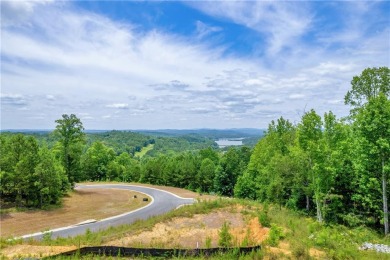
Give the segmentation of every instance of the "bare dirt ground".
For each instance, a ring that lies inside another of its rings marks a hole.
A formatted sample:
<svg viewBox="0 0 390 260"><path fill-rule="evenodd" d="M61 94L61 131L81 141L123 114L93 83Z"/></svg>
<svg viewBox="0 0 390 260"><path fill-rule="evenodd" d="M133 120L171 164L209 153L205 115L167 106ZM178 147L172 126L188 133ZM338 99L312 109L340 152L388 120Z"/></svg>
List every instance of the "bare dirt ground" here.
<svg viewBox="0 0 390 260"><path fill-rule="evenodd" d="M4 249L2 249L0 257L3 259L3 257L7 259L16 259L23 258L21 259L32 257L34 258L39 257L45 257L73 250L78 248L75 246L42 246L30 245L26 245L22 244L24 245L16 245L8 247Z"/></svg>
<svg viewBox="0 0 390 260"><path fill-rule="evenodd" d="M143 202L141 199L147 195L134 192L116 189L90 189L86 190L76 190L63 200L63 207L47 211L41 210L37 210L22 212L15 212L0 215L0 231L1 237L5 237L18 236L31 233L39 232L50 229L76 224L89 219L94 219L99 220L133 210L145 205L150 202ZM137 194L137 199L132 198Z"/></svg>
<svg viewBox="0 0 390 260"><path fill-rule="evenodd" d="M151 231L144 231L136 234L132 234L110 242L105 245L110 245L130 247L139 247L137 246L150 247L179 248L206 248L207 246L218 247L219 231L224 222L227 221L230 225L230 231L233 236L233 241L234 245L241 246L246 236L250 245L258 245L267 238L269 230L268 228L261 227L257 218L247 219L239 212L232 211L231 209L223 209L207 214L197 214L190 218L175 218L168 222L155 225ZM211 242L207 245L207 239Z"/></svg>
<svg viewBox="0 0 390 260"><path fill-rule="evenodd" d="M226 220L229 224L234 246L252 246L262 244L268 237L270 228L262 227L257 218L247 213L252 210L242 206L238 205L237 206L220 209L207 214L197 214L191 217L178 217L155 225L149 230L139 230L104 243L104 245L108 245L130 247L141 247L145 248L149 247L160 248L197 248L218 247L219 233L221 227ZM46 246L24 245L16 245L7 247L2 250L2 256L12 259L16 257L40 257L47 256L75 249L75 246ZM282 240L277 247L269 247L267 246L263 249L273 254L268 257L268 255L263 259L272 259L276 256L280 259L295 259L292 255L291 248L288 242ZM324 252L312 248L309 254L315 259L324 259Z"/></svg>

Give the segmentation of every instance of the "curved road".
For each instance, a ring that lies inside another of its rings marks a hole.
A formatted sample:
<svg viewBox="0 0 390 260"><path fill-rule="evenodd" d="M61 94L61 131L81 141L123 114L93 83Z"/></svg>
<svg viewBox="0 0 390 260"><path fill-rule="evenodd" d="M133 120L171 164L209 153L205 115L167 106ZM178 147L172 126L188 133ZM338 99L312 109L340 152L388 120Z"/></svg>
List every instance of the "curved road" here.
<svg viewBox="0 0 390 260"><path fill-rule="evenodd" d="M111 184L103 184L99 185L78 185L77 189L99 188L110 189L114 188L117 189L122 189L135 191L143 193L151 197L152 199L151 203L139 209L116 216L104 219L96 222L76 225L46 231L52 233L52 238L74 236L82 234L85 234L86 230L97 231L101 229L105 229L111 226L115 226L125 224L130 224L139 219L147 219L147 218L165 213L185 204L192 204L196 200L182 198L172 193L158 189L133 185ZM25 239L34 239L41 240L44 233L40 232L38 233L30 234L19 237Z"/></svg>

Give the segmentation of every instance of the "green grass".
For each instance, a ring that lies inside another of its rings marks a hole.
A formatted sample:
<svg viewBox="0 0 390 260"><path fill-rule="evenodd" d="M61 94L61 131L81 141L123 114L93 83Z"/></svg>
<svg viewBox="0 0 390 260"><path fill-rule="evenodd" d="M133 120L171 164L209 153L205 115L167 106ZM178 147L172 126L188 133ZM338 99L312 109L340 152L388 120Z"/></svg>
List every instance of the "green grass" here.
<svg viewBox="0 0 390 260"><path fill-rule="evenodd" d="M310 248L314 248L324 252L329 259L390 259L390 254L377 253L373 251L361 251L357 249L365 242L377 243L390 245L390 239L383 236L370 229L364 227L350 228L340 225L332 225L320 224L313 218L303 216L296 212L275 206L270 208L268 215L272 223L285 228L285 236L284 240L291 245L292 253L298 255L305 254ZM302 259L306 259L304 256Z"/></svg>
<svg viewBox="0 0 390 260"><path fill-rule="evenodd" d="M147 145L148 146L142 148L140 152L135 152L134 156L137 157L141 158L148 152L152 150L153 150L154 146L154 144L151 144Z"/></svg>

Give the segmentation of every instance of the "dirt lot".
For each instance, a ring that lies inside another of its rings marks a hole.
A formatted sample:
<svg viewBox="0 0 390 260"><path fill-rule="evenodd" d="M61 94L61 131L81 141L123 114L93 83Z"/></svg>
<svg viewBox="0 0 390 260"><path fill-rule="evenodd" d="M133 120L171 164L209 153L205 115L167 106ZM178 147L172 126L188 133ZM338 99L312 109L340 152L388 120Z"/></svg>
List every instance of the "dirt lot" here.
<svg viewBox="0 0 390 260"><path fill-rule="evenodd" d="M16 259L23 258L21 259L32 257L32 258L41 257L45 257L73 250L78 248L75 246L42 246L30 245L26 245L22 244L24 245L17 245L11 246L1 250L0 257L0 259L6 258L4 259Z"/></svg>
<svg viewBox="0 0 390 260"><path fill-rule="evenodd" d="M117 189L104 190L106 189L89 189L87 190L77 190L64 199L63 208L47 211L34 211L10 213L1 215L0 226L0 231L1 237L16 236L74 224L90 219L101 219L127 212L139 207L147 204L147 202L142 202L141 199L135 200L133 197L136 193L140 199L146 195ZM21 245L9 246L1 250L1 256L7 257L12 259L16 257L43 257L75 249L75 246L49 246L27 245ZM214 196L201 196L196 193L182 189L171 187L164 187L152 185L133 183L136 185L156 188L168 191L182 197L189 198L214 199ZM98 184L96 183L82 183L85 184Z"/></svg>
<svg viewBox="0 0 390 260"><path fill-rule="evenodd" d="M246 236L250 245L258 245L267 238L269 229L261 227L257 218L250 218L246 217L240 213L240 208L234 209L226 208L207 214L199 214L195 215L191 218L175 218L170 221L156 224L151 231L143 231L136 234L131 234L115 240L105 243L105 245L110 245L132 247L154 247L177 248L195 248L198 246L203 248L207 247L206 240L210 240L209 246L214 247L218 246L219 231L225 220L230 223L230 231L233 236L235 245L241 245ZM46 246L24 245L10 246L1 250L2 255L9 258L20 257L18 256L29 257L37 257L53 255L53 254L76 249L72 246Z"/></svg>
<svg viewBox="0 0 390 260"><path fill-rule="evenodd" d="M37 210L31 211L2 214L0 222L0 231L1 237L17 236L75 224L90 219L94 219L98 220L127 212L145 205L150 202L143 202L142 199L145 195L139 193L116 189L90 189L86 190L76 190L66 197L61 208L48 211ZM137 194L138 199L132 197Z"/></svg>
<svg viewBox="0 0 390 260"><path fill-rule="evenodd" d="M220 209L207 214L197 214L191 217L178 217L155 225L149 230L141 230L132 232L131 234L123 235L119 238L103 243L109 245L130 247L181 248L195 248L218 247L219 231L226 220L230 225L230 232L233 237L233 242L234 246L242 246L245 239L247 247L262 244L268 237L269 229L260 225L257 217L246 213L252 209L249 209L238 204L237 206ZM16 245L14 246L9 246L1 250L1 255L9 258L22 257L41 257L75 249L75 246L49 246L27 245ZM278 259L292 259L291 247L287 241L281 241L277 247L270 247L266 246L264 250L278 256ZM312 248L309 254L315 259L324 259L324 253ZM263 259L274 259L267 256Z"/></svg>
<svg viewBox="0 0 390 260"><path fill-rule="evenodd" d="M240 246L246 237L250 245L258 245L267 238L269 229L261 226L257 218L246 219L239 211L235 212L230 209L223 209L207 214L199 214L195 215L191 218L176 218L168 222L156 224L151 231L144 231L136 234L132 234L110 242L105 245L110 245L130 247L152 247L175 248L194 248L198 247L203 248L207 247L206 239L210 241L209 247L218 247L219 231L224 222L227 221L230 225L230 231L234 239L234 244Z"/></svg>

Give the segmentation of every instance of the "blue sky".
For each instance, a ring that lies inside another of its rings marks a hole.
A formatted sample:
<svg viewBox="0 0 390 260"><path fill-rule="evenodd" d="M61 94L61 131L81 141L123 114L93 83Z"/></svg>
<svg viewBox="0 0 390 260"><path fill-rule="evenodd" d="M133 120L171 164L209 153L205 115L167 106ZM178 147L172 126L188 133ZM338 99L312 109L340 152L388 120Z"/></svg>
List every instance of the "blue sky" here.
<svg viewBox="0 0 390 260"><path fill-rule="evenodd" d="M1 129L51 129L55 127L54 121L63 115L73 113L80 117L86 129L233 128L247 127L266 128L269 122L282 116L293 122L298 122L303 113L313 108L321 115L331 109L339 118L349 114L349 107L344 105L343 98L350 86L351 79L367 67L390 66L390 1L166 1L162 2L152 1L1 1Z"/></svg>

